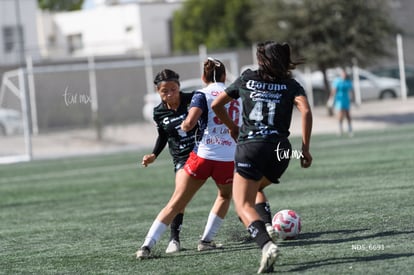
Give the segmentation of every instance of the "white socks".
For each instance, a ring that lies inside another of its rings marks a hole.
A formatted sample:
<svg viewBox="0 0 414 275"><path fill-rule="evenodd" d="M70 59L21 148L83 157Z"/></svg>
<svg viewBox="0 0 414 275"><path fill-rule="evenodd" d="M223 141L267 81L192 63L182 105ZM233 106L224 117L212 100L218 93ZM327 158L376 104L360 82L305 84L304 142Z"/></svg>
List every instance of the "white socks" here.
<svg viewBox="0 0 414 275"><path fill-rule="evenodd" d="M151 249L159 240L168 227L169 226L155 219L149 230L147 234L144 242L142 246L145 246ZM204 232L202 238L202 240L206 241L210 241L214 238L218 231L223 221L223 219L219 217L214 213L210 212Z"/></svg>
<svg viewBox="0 0 414 275"><path fill-rule="evenodd" d="M205 229L201 239L208 242L213 240L223 221L223 219L219 217L215 214L211 212L210 212L207 223L205 227Z"/></svg>
<svg viewBox="0 0 414 275"><path fill-rule="evenodd" d="M142 246L146 246L151 249L161 237L168 227L167 225L157 220L154 220L154 221L148 232L144 242Z"/></svg>

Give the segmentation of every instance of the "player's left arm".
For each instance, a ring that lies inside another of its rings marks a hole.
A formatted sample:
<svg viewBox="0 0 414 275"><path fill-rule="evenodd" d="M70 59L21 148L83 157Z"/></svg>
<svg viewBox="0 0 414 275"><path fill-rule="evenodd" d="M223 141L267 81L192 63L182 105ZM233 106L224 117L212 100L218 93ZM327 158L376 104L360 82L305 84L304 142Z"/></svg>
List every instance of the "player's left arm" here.
<svg viewBox="0 0 414 275"><path fill-rule="evenodd" d="M312 157L310 153L310 142L312 129L313 119L311 109L306 96L300 95L295 97L294 102L295 105L301 114L302 122L302 152L303 156L301 159L301 166L304 168L310 167L312 162Z"/></svg>

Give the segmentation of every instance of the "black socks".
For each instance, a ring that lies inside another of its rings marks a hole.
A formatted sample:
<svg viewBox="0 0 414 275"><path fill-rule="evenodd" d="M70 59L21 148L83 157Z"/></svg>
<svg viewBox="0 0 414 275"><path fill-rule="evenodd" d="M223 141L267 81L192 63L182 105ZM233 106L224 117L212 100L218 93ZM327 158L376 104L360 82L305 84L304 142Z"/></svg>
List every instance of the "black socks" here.
<svg viewBox="0 0 414 275"><path fill-rule="evenodd" d="M249 225L247 229L253 239L259 246L262 249L265 244L270 241L272 241L266 229L265 223L261 220L257 220L259 221L255 221Z"/></svg>
<svg viewBox="0 0 414 275"><path fill-rule="evenodd" d="M262 203L256 204L255 207L256 210L259 215L266 225L267 222L268 223L272 224L272 218L270 209L270 205L268 202L264 202Z"/></svg>
<svg viewBox="0 0 414 275"><path fill-rule="evenodd" d="M170 226L171 232L170 236L170 240L175 240L179 242L180 241L179 237L179 233L180 233L183 221L183 213L178 213L172 222Z"/></svg>

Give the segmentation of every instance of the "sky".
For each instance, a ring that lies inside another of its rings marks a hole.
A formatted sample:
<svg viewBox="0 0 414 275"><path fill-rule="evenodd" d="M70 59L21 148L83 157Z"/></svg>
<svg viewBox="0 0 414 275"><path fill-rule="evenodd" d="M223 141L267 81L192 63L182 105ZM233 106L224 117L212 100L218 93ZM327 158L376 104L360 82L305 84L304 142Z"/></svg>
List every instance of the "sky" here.
<svg viewBox="0 0 414 275"><path fill-rule="evenodd" d="M104 0L85 0L83 4L83 9L92 9L96 7L97 5L102 4L106 1Z"/></svg>
<svg viewBox="0 0 414 275"><path fill-rule="evenodd" d="M97 5L102 4L106 1L104 0L85 0L83 5L83 9L92 9L96 7ZM128 2L128 1L130 2L131 0L120 0L120 2Z"/></svg>

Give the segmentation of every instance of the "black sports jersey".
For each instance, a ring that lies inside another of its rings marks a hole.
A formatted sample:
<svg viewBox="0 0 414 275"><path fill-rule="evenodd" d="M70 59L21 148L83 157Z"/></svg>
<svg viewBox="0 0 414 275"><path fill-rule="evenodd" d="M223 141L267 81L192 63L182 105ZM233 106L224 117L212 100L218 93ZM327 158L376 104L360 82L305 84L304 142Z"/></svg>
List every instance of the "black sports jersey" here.
<svg viewBox="0 0 414 275"><path fill-rule="evenodd" d="M261 79L257 71L253 71L249 69L242 73L240 77L226 89L226 93L231 97L236 99L240 97L242 100L242 106L243 123L239 133L238 142L243 143L251 141L261 141L278 142L278 138L288 138L295 96L306 96L304 89L295 79L287 79L274 82L266 82Z"/></svg>
<svg viewBox="0 0 414 275"><path fill-rule="evenodd" d="M198 128L197 125L195 128L188 132L181 130L181 125L188 112L188 108L192 98L193 94L185 93L180 92L180 105L176 111L167 108L166 104L162 103L155 107L153 113L153 118L156 123L158 132L158 137L153 152L157 157L165 147L168 141L170 154L173 158L174 166L181 162L185 162L187 159L195 144L195 134Z"/></svg>

